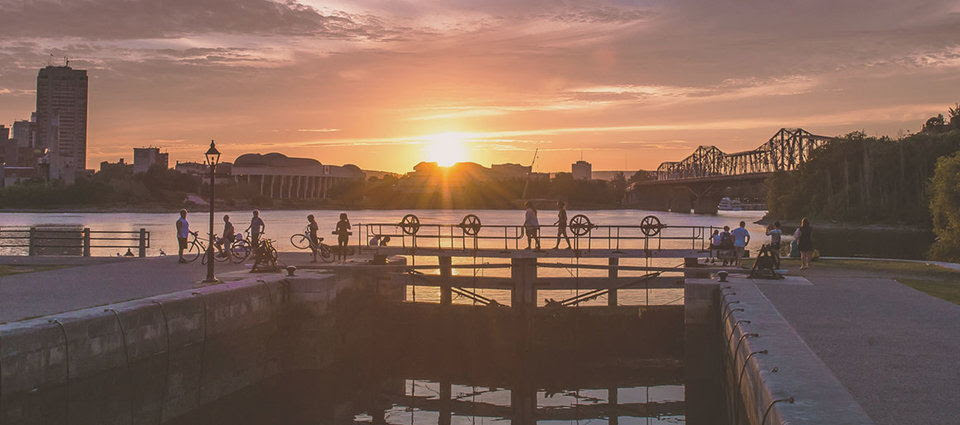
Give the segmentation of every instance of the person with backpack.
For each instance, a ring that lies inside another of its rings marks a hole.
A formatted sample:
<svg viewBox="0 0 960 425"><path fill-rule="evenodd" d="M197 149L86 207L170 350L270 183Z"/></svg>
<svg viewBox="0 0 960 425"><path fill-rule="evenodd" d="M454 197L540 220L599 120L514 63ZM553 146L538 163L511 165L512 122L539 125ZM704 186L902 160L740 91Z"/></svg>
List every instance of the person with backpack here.
<svg viewBox="0 0 960 425"><path fill-rule="evenodd" d="M725 266L732 264L734 260L731 257L734 247L733 245L734 239L730 232L729 226L724 226L723 230L720 234L720 245L719 243L720 256L722 261L722 265Z"/></svg>

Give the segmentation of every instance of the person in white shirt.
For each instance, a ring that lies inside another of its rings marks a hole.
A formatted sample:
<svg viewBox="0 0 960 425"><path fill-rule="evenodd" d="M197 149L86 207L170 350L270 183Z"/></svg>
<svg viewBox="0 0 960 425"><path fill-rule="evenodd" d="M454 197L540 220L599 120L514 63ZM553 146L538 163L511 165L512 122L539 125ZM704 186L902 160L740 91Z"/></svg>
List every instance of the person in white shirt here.
<svg viewBox="0 0 960 425"><path fill-rule="evenodd" d="M772 226L767 228L766 235L770 236L770 251L774 258L777 269L780 267L780 253L782 234L781 224L779 221L775 221Z"/></svg>
<svg viewBox="0 0 960 425"><path fill-rule="evenodd" d="M738 228L737 228L730 232L734 239L733 244L734 245L735 257L734 264L738 266L741 264L746 245L750 242L750 234L745 228L745 222L741 221Z"/></svg>
<svg viewBox="0 0 960 425"><path fill-rule="evenodd" d="M532 203L528 201L525 206L526 206L524 228L527 239L527 245L526 249L531 249L531 243L534 239L536 242L536 250L541 250L541 245L538 232L539 230L539 224L537 216L537 212Z"/></svg>
<svg viewBox="0 0 960 425"><path fill-rule="evenodd" d="M176 222L178 245L178 254L180 263L187 263L182 254L187 247L187 239L190 233L189 224L186 218L187 216L187 210L183 208L180 212L180 217Z"/></svg>

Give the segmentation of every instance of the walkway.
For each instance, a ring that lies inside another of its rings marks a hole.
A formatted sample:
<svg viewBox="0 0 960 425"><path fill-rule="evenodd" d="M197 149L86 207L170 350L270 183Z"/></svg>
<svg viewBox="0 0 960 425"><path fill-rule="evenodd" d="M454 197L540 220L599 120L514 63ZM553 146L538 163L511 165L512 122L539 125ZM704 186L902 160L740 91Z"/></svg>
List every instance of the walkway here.
<svg viewBox="0 0 960 425"><path fill-rule="evenodd" d="M84 257L0 257L0 264L39 265L68 264L65 268L4 276L0 276L0 323L35 317L162 294L196 287L206 274L206 267L198 263L178 264L176 256L144 258ZM306 253L281 253L281 261L298 264L309 261ZM216 263L217 273L248 269L248 266L225 263Z"/></svg>
<svg viewBox="0 0 960 425"><path fill-rule="evenodd" d="M879 424L937 424L960 423L960 346L960 306L928 295L901 284L879 272L815 268L803 273L813 285L784 284L773 281L757 285L813 350L849 390L869 415Z"/></svg>

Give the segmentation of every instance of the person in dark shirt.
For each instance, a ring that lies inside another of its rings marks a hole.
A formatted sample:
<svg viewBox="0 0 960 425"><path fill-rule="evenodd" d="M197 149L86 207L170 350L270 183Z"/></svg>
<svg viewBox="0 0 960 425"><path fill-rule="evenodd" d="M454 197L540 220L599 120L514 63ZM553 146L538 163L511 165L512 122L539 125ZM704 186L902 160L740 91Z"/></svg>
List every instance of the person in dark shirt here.
<svg viewBox="0 0 960 425"><path fill-rule="evenodd" d="M567 216L567 212L565 208L565 203L562 201L558 201L558 219L556 223L557 229L557 239L555 249L559 248L561 237L566 241L567 249L572 249L569 237L567 234L568 221Z"/></svg>
<svg viewBox="0 0 960 425"><path fill-rule="evenodd" d="M250 232L251 246L255 248L259 243L260 236L265 230L265 224L263 220L259 217L260 213L259 210L254 210L252 213L253 216L251 220L250 225L246 230Z"/></svg>
<svg viewBox="0 0 960 425"><path fill-rule="evenodd" d="M224 252L224 248L229 249L235 239L235 230L233 225L230 221L229 215L224 215L223 219L224 221L224 226L222 235L216 242L217 248L221 257L228 255L228 253Z"/></svg>
<svg viewBox="0 0 960 425"><path fill-rule="evenodd" d="M318 236L318 232L319 228L314 216L312 214L307 216L308 223L307 228L308 235L310 248L312 253L312 258L311 262L317 262L317 256L319 249L319 245L321 240Z"/></svg>
<svg viewBox="0 0 960 425"><path fill-rule="evenodd" d="M344 261L346 260L347 248L349 241L349 236L353 233L350 232L351 226L348 217L346 213L341 213L334 232L332 232L338 236L338 242L337 259Z"/></svg>

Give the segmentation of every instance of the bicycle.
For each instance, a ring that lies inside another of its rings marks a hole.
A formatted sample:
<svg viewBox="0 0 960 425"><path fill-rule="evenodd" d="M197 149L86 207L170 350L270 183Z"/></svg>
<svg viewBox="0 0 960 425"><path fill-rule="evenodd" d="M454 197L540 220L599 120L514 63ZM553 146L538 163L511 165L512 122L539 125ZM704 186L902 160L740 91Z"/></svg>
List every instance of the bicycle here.
<svg viewBox="0 0 960 425"><path fill-rule="evenodd" d="M310 249L313 245L310 240L311 238L309 228L307 228L304 232L292 235L290 239L291 244L296 248L301 250ZM324 262L333 262L333 257L331 247L323 243L323 237L318 237L316 241L316 248L320 258Z"/></svg>
<svg viewBox="0 0 960 425"><path fill-rule="evenodd" d="M249 232L245 232L246 236L242 238L237 238L233 241L228 249L230 261L234 263L241 263L244 261L253 253L254 249ZM262 239L263 235L261 233L260 238Z"/></svg>
<svg viewBox="0 0 960 425"><path fill-rule="evenodd" d="M188 246L184 251L184 259L187 263L191 263L195 261L199 258L201 258L201 264L207 264L207 246L198 236L198 232L189 232L194 237L188 242ZM222 256L214 254L214 257L217 262L224 262L230 259L230 256Z"/></svg>

